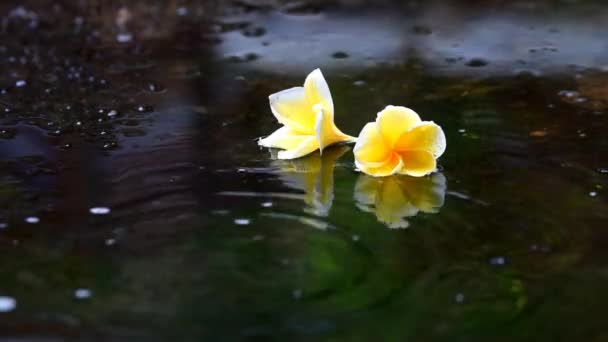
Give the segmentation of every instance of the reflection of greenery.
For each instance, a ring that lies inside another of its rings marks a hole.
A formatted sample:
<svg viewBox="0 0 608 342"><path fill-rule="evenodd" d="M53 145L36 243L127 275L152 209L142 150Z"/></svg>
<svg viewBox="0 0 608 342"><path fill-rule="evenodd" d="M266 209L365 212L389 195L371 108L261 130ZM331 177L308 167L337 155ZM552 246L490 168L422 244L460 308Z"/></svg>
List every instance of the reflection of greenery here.
<svg viewBox="0 0 608 342"><path fill-rule="evenodd" d="M405 218L415 216L421 211L427 213L436 213L443 204L446 188L446 179L440 172L426 177L396 176L377 178L364 175L359 176L355 189L355 199L359 208L368 212L374 212L379 220L391 228L406 228L409 224Z"/></svg>
<svg viewBox="0 0 608 342"><path fill-rule="evenodd" d="M327 216L332 205L334 197L334 170L336 162L345 152L349 150L349 146L339 145L324 149L322 156L317 152L302 158L291 160L274 160L273 163L279 170L280 176L286 185L295 189L305 191L304 200L307 205L310 212L317 216ZM276 153L275 149L272 153Z"/></svg>

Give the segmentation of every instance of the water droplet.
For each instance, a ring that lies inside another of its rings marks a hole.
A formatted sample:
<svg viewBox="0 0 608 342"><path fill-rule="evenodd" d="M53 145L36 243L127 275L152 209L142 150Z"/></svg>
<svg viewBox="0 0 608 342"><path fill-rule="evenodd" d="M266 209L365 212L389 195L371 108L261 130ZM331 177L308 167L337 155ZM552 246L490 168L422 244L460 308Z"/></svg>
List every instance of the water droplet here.
<svg viewBox="0 0 608 342"><path fill-rule="evenodd" d="M164 87L163 87L158 84L154 82L150 82L148 85L148 90L151 92L160 92L164 90Z"/></svg>
<svg viewBox="0 0 608 342"><path fill-rule="evenodd" d="M465 297L463 293L457 293L454 298L455 302L458 303L463 303L465 299Z"/></svg>
<svg viewBox="0 0 608 342"><path fill-rule="evenodd" d="M558 96L568 98L574 98L579 96L579 94L577 91L569 90L562 90L558 92Z"/></svg>
<svg viewBox="0 0 608 342"><path fill-rule="evenodd" d="M118 145L117 143L112 141L113 142L110 142L104 143L103 148L105 150L110 150L115 149L119 146Z"/></svg>
<svg viewBox="0 0 608 342"><path fill-rule="evenodd" d="M132 41L133 37L134 36L130 33L120 33L116 35L116 41L120 43L128 43Z"/></svg>
<svg viewBox="0 0 608 342"><path fill-rule="evenodd" d="M467 66L472 67L481 67L485 66L489 64L489 62L483 59L479 58L473 58L466 63Z"/></svg>
<svg viewBox="0 0 608 342"><path fill-rule="evenodd" d="M462 134L462 133L466 133L466 129L458 129L458 132Z"/></svg>
<svg viewBox="0 0 608 342"><path fill-rule="evenodd" d="M301 298L303 294L303 291L301 289L297 289L292 292L293 298L297 300Z"/></svg>
<svg viewBox="0 0 608 342"><path fill-rule="evenodd" d="M107 207L93 207L89 209L89 212L93 215L106 215L110 213L111 211L111 209Z"/></svg>
<svg viewBox="0 0 608 342"><path fill-rule="evenodd" d="M16 81L15 85L17 88L21 88L26 86L27 84L25 80L20 80Z"/></svg>
<svg viewBox="0 0 608 342"><path fill-rule="evenodd" d="M361 87L366 85L366 82L362 80L357 80L353 82L353 86L354 85L358 87Z"/></svg>
<svg viewBox="0 0 608 342"><path fill-rule="evenodd" d="M40 222L40 220L39 218L34 216L30 216L25 218L25 222L31 224L36 224Z"/></svg>
<svg viewBox="0 0 608 342"><path fill-rule="evenodd" d="M251 221L249 220L251 219L242 218L238 218L240 219L235 219L234 222L237 225L249 225Z"/></svg>
<svg viewBox="0 0 608 342"><path fill-rule="evenodd" d="M91 290L84 288L79 288L74 291L74 297L77 299L86 299L90 298L92 294Z"/></svg>
<svg viewBox="0 0 608 342"><path fill-rule="evenodd" d="M116 240L112 238L109 238L105 240L105 245L110 246L114 245L116 242Z"/></svg>
<svg viewBox="0 0 608 342"><path fill-rule="evenodd" d="M332 54L332 57L336 59L344 59L349 57L349 56L346 52L340 51L339 51Z"/></svg>
<svg viewBox="0 0 608 342"><path fill-rule="evenodd" d="M188 12L188 8L184 7L180 7L176 9L176 14L179 16L184 17L182 16L187 16L189 11Z"/></svg>
<svg viewBox="0 0 608 342"><path fill-rule="evenodd" d="M355 235L352 236L352 240L355 241L355 242L360 240L360 236L355 234Z"/></svg>
<svg viewBox="0 0 608 342"><path fill-rule="evenodd" d="M500 256L498 257L494 257L490 259L490 263L491 265L495 265L500 266L505 265L506 261L506 260L504 257Z"/></svg>
<svg viewBox="0 0 608 342"><path fill-rule="evenodd" d="M153 109L149 106L143 105L141 105L137 107L137 111L141 113L149 112Z"/></svg>
<svg viewBox="0 0 608 342"><path fill-rule="evenodd" d="M424 35L428 35L432 33L432 30L428 27L420 25L416 25L412 27L412 32L415 34Z"/></svg>
<svg viewBox="0 0 608 342"><path fill-rule="evenodd" d="M117 116L118 114L119 113L115 110L110 110L112 111L108 112L107 116L111 118Z"/></svg>
<svg viewBox="0 0 608 342"><path fill-rule="evenodd" d="M597 196L597 192L593 191L591 191L590 193L589 191L589 196L591 197L595 197Z"/></svg>
<svg viewBox="0 0 608 342"><path fill-rule="evenodd" d="M17 302L14 298L6 296L0 296L0 312L8 312L13 311L16 307Z"/></svg>
<svg viewBox="0 0 608 342"><path fill-rule="evenodd" d="M259 55L255 53L247 53L244 57L246 61L253 61L258 59L259 57Z"/></svg>
<svg viewBox="0 0 608 342"><path fill-rule="evenodd" d="M608 168L598 168L597 171L601 174L608 174Z"/></svg>
<svg viewBox="0 0 608 342"><path fill-rule="evenodd" d="M249 27L251 28L247 28L243 31L243 35L247 37L259 37L264 35L265 33L266 35L266 29L262 27L252 27L254 28Z"/></svg>
<svg viewBox="0 0 608 342"><path fill-rule="evenodd" d="M268 208L273 206L273 203L271 202L264 202L260 205L263 207Z"/></svg>

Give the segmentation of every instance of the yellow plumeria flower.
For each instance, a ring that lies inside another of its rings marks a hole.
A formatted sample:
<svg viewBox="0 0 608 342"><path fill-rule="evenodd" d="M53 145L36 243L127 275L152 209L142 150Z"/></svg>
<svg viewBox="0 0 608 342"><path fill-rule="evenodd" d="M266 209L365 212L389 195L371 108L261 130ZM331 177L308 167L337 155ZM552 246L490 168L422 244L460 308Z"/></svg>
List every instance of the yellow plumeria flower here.
<svg viewBox="0 0 608 342"><path fill-rule="evenodd" d="M328 215L332 205L334 197L334 169L337 161L349 148L346 146L336 146L326 150L323 155L316 154L295 160L277 160L273 161L273 165L279 169L279 175L286 185L292 188L303 191L304 195L303 199L307 206L306 211L311 214L323 217Z"/></svg>
<svg viewBox="0 0 608 342"><path fill-rule="evenodd" d="M419 212L432 213L437 213L443 205L446 188L446 179L440 172L427 177L415 177L398 175L382 178L376 178L365 175L360 176L355 187L355 198L358 208L364 211L374 213L379 221L385 224L390 228L406 228L410 225L406 218L416 216Z"/></svg>
<svg viewBox="0 0 608 342"><path fill-rule="evenodd" d="M436 170L436 159L442 155L446 147L446 139L441 127L432 122L422 121L416 112L406 107L388 105L385 109L378 113L376 121L365 124L360 134L354 149L355 163L358 169L367 174L377 177L387 176L395 174L403 174L418 177L426 175Z"/></svg>
<svg viewBox="0 0 608 342"><path fill-rule="evenodd" d="M322 152L325 147L339 142L355 142L355 138L341 132L334 123L334 109L333 102L329 88L320 70L316 69L307 76L303 87L295 87L270 95L269 100L271 109L278 122L284 125L269 136L259 140L258 144L265 147L285 149L277 154L279 159L294 159L318 150Z"/></svg>

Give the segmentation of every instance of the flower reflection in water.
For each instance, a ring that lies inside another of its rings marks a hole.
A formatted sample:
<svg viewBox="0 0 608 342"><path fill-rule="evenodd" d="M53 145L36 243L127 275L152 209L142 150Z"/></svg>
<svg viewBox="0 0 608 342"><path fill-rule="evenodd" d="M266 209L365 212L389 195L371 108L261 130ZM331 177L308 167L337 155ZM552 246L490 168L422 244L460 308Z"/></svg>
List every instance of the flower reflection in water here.
<svg viewBox="0 0 608 342"><path fill-rule="evenodd" d="M328 215L331 208L334 197L334 170L337 160L345 153L349 150L349 146L340 145L333 146L324 150L322 155L316 154L312 154L302 158L290 160L275 160L271 163L278 169L278 174L285 184L291 188L304 191L304 200L307 206L306 212L313 215L324 217ZM277 152L273 150L273 160Z"/></svg>
<svg viewBox="0 0 608 342"><path fill-rule="evenodd" d="M446 188L446 180L442 173L436 173L421 178L402 175L398 175L382 178L376 178L365 175L360 176L355 187L354 197L358 208L364 211L374 213L379 221L391 228L406 228L410 225L406 218L413 217L420 212L429 213L437 213L444 203Z"/></svg>

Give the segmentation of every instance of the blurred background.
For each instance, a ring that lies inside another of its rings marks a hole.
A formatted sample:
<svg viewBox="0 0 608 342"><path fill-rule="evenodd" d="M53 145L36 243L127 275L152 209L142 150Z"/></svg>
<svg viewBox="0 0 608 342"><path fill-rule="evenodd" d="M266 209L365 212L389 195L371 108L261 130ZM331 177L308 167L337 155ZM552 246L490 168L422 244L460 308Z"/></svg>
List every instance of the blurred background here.
<svg viewBox="0 0 608 342"><path fill-rule="evenodd" d="M362 0L314 1L246 0L224 1L60 1L33 0L0 2L0 297L0 339L12 341L282 340L375 341L607 341L608 333L602 313L608 305L607 203L608 171L608 5L601 1L566 0L510 1L368 1ZM256 140L280 127L269 110L267 95L302 84L308 72L321 67L332 91L337 125L353 136L387 104L408 106L442 126L449 142L437 173L425 178L395 177L374 180L355 171L350 146L337 146L326 153L292 161L276 161L276 152L258 148Z"/></svg>

